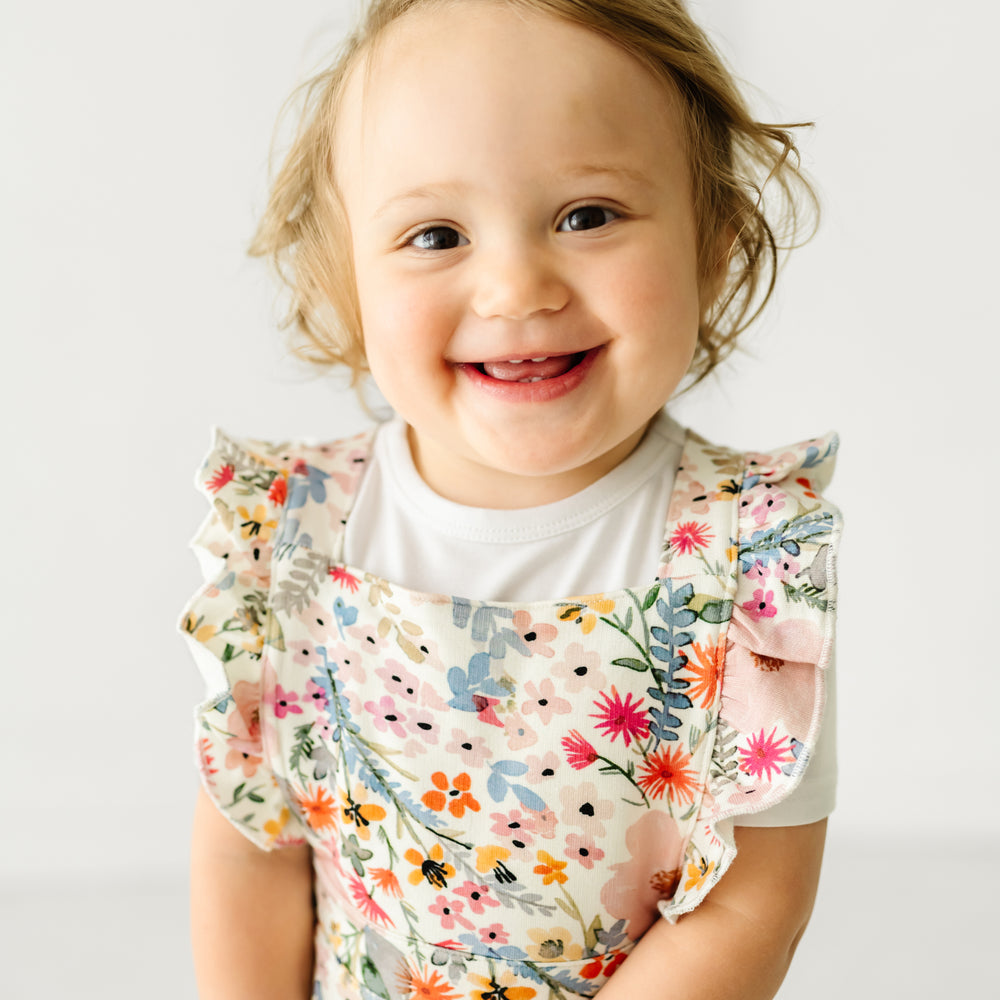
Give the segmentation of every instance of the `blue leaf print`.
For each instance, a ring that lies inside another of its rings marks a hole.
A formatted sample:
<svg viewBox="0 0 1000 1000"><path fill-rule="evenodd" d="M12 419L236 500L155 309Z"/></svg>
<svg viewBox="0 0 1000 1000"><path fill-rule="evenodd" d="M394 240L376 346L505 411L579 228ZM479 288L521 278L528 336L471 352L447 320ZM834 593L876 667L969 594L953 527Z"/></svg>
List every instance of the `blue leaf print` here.
<svg viewBox="0 0 1000 1000"><path fill-rule="evenodd" d="M478 712L479 708L475 702L474 695L483 695L498 698L504 696L505 691L490 674L490 657L488 653L478 652L470 658L467 672L456 666L449 669L447 676L449 686L454 697L447 702L450 706L463 711Z"/></svg>
<svg viewBox="0 0 1000 1000"><path fill-rule="evenodd" d="M538 794L524 786L515 784L510 786L511 790L524 807L543 813L546 809L546 803Z"/></svg>
<svg viewBox="0 0 1000 1000"><path fill-rule="evenodd" d="M302 465L296 467L296 473L289 477L289 491L287 503L287 509L291 510L303 507L310 499L320 505L326 501L326 493L325 482L330 476L321 470L309 465L304 466L306 472L301 473Z"/></svg>
<svg viewBox="0 0 1000 1000"><path fill-rule="evenodd" d="M493 770L501 774L512 777L518 777L528 772L528 766L524 761L506 760L501 760L490 765Z"/></svg>
<svg viewBox="0 0 1000 1000"><path fill-rule="evenodd" d="M487 790L489 794L494 801L499 803L506 797L507 789L507 784L502 775L494 769L487 780Z"/></svg>
<svg viewBox="0 0 1000 1000"><path fill-rule="evenodd" d="M338 596L335 601L333 607L333 612L336 619L341 638L345 638L343 626L350 626L356 622L359 610L355 607L347 605L342 597Z"/></svg>
<svg viewBox="0 0 1000 1000"><path fill-rule="evenodd" d="M464 629L468 623L471 613L471 605L469 601L459 598L452 598L452 612L453 622L456 627L460 629Z"/></svg>

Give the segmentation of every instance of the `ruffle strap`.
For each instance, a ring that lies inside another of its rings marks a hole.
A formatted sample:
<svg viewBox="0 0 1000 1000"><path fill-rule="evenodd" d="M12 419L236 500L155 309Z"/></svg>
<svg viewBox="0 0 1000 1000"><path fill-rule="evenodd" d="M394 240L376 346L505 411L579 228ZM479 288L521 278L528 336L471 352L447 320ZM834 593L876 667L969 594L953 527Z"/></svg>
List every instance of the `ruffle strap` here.
<svg viewBox="0 0 1000 1000"><path fill-rule="evenodd" d="M217 431L214 444L197 476L196 484L213 506L192 544L206 555L206 582L184 609L180 624L214 694L196 710L196 759L205 790L238 829L264 850L303 841L300 821L287 809L278 780L269 766L269 729L261 691L267 691L265 645L281 640L272 633L269 593L271 552L287 497L288 471L255 450L252 443L242 444Z"/></svg>
<svg viewBox="0 0 1000 1000"><path fill-rule="evenodd" d="M727 869L736 853L732 830L739 816L764 811L788 796L799 783L821 728L825 701L824 673L833 651L836 595L836 557L841 527L840 512L820 495L832 475L838 440L833 434L786 448L773 455L753 453L743 457L738 472L732 456L716 450L689 464L692 471L709 480L688 491L698 503L703 494L740 488L735 496L733 534L735 573L730 621L726 630L723 681L707 791L686 853L684 870L675 898L660 905L665 916L672 920L697 906ZM718 472L714 482L706 472L706 458Z"/></svg>

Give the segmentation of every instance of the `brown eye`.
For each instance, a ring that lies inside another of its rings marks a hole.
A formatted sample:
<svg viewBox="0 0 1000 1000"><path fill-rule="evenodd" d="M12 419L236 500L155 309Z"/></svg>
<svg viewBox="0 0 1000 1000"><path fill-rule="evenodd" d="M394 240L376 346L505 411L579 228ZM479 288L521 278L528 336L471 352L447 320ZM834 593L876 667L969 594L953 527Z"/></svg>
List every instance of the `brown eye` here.
<svg viewBox="0 0 1000 1000"><path fill-rule="evenodd" d="M410 240L408 244L420 250L435 251L449 250L468 243L468 240L452 227L444 226L436 226L424 230L418 233Z"/></svg>
<svg viewBox="0 0 1000 1000"><path fill-rule="evenodd" d="M575 209L568 213L557 229L562 232L571 231L583 231L598 228L607 224L617 217L611 210L597 205L587 205Z"/></svg>

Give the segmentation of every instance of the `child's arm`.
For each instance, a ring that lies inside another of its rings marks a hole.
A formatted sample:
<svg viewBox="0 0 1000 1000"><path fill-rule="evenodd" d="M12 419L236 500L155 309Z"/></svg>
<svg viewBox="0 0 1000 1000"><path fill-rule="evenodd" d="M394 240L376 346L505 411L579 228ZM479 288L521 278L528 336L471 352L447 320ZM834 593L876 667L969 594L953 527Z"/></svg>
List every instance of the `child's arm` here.
<svg viewBox="0 0 1000 1000"><path fill-rule="evenodd" d="M731 867L699 906L672 925L662 919L654 923L600 994L601 1000L632 1000L636 997L670 1000L770 1000L779 989L812 910L819 876L827 824L825 820L804 826L735 829L738 854Z"/></svg>
<svg viewBox="0 0 1000 1000"><path fill-rule="evenodd" d="M204 792L200 790L194 818L191 867L191 921L196 976L200 1000L306 1000L312 993L313 942L312 867L309 847L290 847L266 853L242 836L217 810Z"/></svg>

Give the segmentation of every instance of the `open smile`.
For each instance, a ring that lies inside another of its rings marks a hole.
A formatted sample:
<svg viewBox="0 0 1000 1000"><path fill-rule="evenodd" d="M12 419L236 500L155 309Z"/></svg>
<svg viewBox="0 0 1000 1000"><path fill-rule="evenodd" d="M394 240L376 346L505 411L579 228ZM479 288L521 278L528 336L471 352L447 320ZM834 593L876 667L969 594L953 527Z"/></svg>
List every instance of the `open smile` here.
<svg viewBox="0 0 1000 1000"><path fill-rule="evenodd" d="M584 351L567 354L497 360L474 363L460 363L455 366L477 388L497 398L511 401L538 402L554 399L572 391L583 382L603 348L603 345Z"/></svg>

